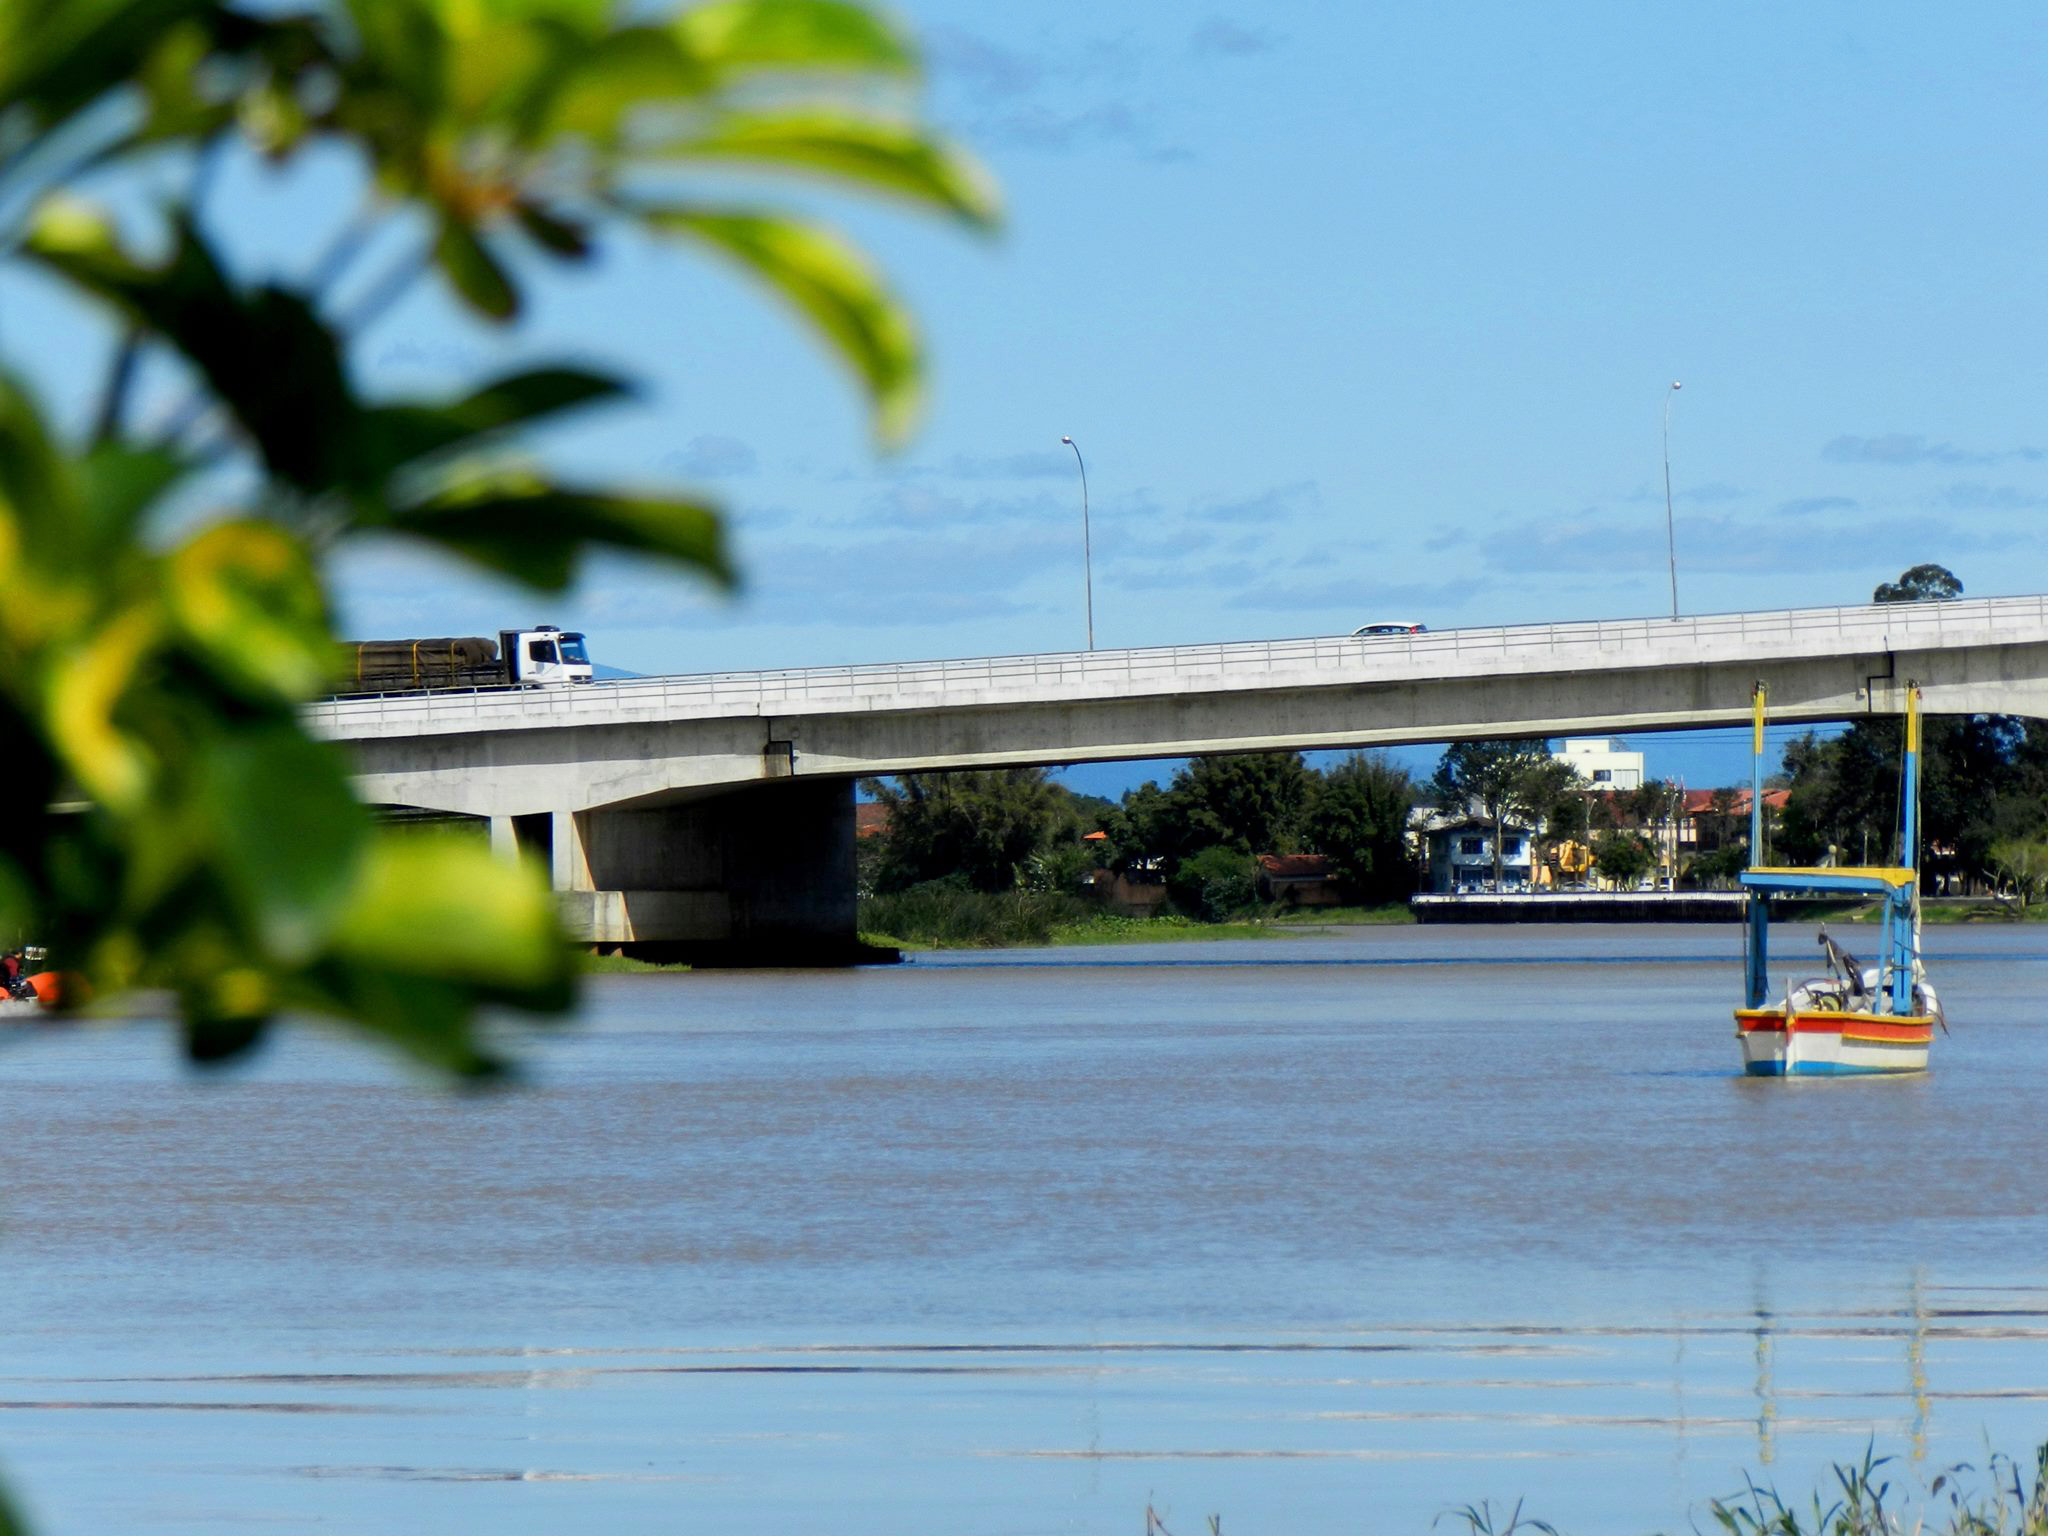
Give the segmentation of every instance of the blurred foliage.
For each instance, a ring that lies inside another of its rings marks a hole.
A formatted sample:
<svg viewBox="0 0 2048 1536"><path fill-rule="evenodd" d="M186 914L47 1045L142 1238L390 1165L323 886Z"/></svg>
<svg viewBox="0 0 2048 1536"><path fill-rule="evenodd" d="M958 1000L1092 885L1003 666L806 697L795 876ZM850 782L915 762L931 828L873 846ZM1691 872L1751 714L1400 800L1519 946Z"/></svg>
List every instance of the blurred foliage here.
<svg viewBox="0 0 2048 1536"><path fill-rule="evenodd" d="M470 840L381 832L352 798L344 760L300 727L299 707L322 690L334 652L322 559L340 542L368 533L403 536L543 589L560 589L596 548L656 556L719 583L732 579L714 509L669 490L562 482L514 454L513 434L627 397L626 380L588 367L530 368L438 399L369 399L352 356L366 329L424 278L482 322L519 316L531 286L626 241L688 241L736 264L791 307L854 373L885 443L902 436L918 404L920 347L905 311L855 248L827 227L732 192L731 170L810 176L989 228L996 203L980 170L917 123L915 51L891 23L843 0L720 0L672 14L592 0L347 0L323 5L186 0L0 0L0 229L8 262L36 270L104 318L117 338L89 424L59 428L26 377L42 359L8 356L0 373L0 726L10 738L19 813L0 828L0 920L103 998L140 985L173 989L194 1060L233 1057L285 1009L347 1019L412 1057L467 1076L496 1068L471 1029L480 1004L559 1012L571 1000L572 962L541 883ZM357 168L363 199L290 279L240 271L233 218L204 205L223 161L259 159L287 175L315 148ZM191 392L147 429L131 421L143 363ZM171 188L144 217L138 193Z"/></svg>

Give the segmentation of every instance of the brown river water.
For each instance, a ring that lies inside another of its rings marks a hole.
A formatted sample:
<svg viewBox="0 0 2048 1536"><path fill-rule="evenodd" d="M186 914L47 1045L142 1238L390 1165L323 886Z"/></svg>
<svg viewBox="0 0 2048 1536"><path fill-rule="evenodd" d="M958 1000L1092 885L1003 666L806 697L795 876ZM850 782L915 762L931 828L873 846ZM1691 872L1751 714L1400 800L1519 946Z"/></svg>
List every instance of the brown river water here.
<svg viewBox="0 0 2048 1536"><path fill-rule="evenodd" d="M867 972L596 977L573 1027L520 1039L531 1086L487 1097L451 1095L313 1029L291 1032L246 1071L195 1078L152 1023L12 1037L0 1064L0 1471L41 1532L1069 1532L1138 1533L1149 1502L1173 1532L1424 1532L1445 1508L1487 1498L1581 1533L1684 1530L1749 1473L1803 1499L1835 1460L1891 1453L1902 1486L2048 1438L2048 928L1930 928L1927 953L1954 1026L1922 1078L1782 1082L1741 1077L1729 1012L1740 986L1739 931L1729 928L1370 929L1264 942L944 954ZM1786 927L1779 955L1804 966L1812 935Z"/></svg>

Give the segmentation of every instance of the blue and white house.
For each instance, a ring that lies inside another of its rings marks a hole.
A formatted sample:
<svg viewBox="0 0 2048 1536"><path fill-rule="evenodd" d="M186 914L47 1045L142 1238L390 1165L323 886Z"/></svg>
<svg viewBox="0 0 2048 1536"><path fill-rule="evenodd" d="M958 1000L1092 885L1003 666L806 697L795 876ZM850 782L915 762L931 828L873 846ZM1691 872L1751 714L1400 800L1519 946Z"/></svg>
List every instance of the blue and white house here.
<svg viewBox="0 0 2048 1536"><path fill-rule="evenodd" d="M1426 889L1439 894L1490 892L1495 889L1493 826L1489 819L1461 811L1430 814L1419 829L1427 864ZM1521 893L1531 889L1535 829L1508 818L1502 825L1500 890Z"/></svg>

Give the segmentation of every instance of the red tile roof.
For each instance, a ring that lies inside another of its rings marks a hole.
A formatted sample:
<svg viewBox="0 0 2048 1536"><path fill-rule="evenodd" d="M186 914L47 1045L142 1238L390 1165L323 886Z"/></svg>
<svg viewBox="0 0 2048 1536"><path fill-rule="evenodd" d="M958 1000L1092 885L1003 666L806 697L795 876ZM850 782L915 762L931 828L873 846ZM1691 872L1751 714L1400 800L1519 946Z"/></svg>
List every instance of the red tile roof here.
<svg viewBox="0 0 2048 1536"><path fill-rule="evenodd" d="M1685 812L1690 815L1710 814L1714 809L1713 799L1721 790L1687 790L1684 799ZM1746 787L1733 790L1730 805L1730 814L1749 815L1751 791ZM1783 809L1789 799L1789 791L1782 789L1767 789L1764 794L1765 805L1774 810Z"/></svg>
<svg viewBox="0 0 2048 1536"><path fill-rule="evenodd" d="M1266 875L1282 878L1325 878L1331 874L1331 862L1328 856L1317 854L1296 854L1288 855L1264 854L1257 857L1257 863Z"/></svg>

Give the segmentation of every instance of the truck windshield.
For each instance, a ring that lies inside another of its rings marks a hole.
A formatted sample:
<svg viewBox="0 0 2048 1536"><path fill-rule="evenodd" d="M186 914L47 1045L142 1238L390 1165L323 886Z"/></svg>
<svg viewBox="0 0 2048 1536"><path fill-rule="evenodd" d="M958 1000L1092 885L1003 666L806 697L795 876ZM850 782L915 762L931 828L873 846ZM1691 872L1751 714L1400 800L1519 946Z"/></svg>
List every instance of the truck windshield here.
<svg viewBox="0 0 2048 1536"><path fill-rule="evenodd" d="M588 664L589 660L583 635L578 633L564 633L559 636L560 655L563 662Z"/></svg>

